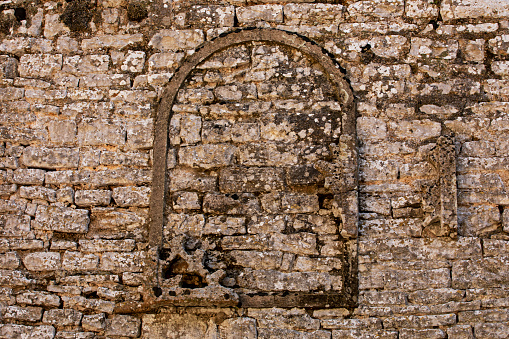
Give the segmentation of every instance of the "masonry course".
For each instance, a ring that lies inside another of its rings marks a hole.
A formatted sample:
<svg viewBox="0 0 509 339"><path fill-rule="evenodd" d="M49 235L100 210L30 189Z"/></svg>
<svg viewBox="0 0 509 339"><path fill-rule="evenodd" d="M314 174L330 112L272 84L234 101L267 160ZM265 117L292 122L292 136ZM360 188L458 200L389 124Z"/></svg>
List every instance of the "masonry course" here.
<svg viewBox="0 0 509 339"><path fill-rule="evenodd" d="M509 6L506 1L478 0L248 1L242 0L142 1L106 0L94 2L4 1L0 21L0 338L254 338L507 338L509 331L509 155Z"/></svg>

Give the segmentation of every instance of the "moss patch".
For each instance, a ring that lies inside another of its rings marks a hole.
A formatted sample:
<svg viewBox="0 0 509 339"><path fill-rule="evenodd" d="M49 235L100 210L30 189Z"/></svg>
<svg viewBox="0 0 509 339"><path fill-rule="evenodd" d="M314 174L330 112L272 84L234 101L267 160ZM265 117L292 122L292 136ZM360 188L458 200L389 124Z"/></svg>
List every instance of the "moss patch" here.
<svg viewBox="0 0 509 339"><path fill-rule="evenodd" d="M68 3L63 13L60 18L61 20L71 31L78 32L86 31L89 27L89 24L93 16L92 6L88 0L75 0Z"/></svg>

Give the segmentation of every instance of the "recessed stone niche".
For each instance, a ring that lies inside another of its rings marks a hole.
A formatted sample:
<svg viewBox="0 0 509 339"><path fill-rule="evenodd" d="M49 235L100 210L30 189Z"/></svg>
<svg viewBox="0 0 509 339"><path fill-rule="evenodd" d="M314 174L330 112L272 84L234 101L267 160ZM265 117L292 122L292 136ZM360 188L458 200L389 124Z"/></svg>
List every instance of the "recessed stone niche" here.
<svg viewBox="0 0 509 339"><path fill-rule="evenodd" d="M165 304L185 306L228 305L247 307L349 307L356 303L357 158L351 93L339 70L319 47L290 34L271 30L255 30L234 33L204 46L189 63L193 64L177 85L177 73L166 92L165 111L160 111L157 133L168 131L159 148L156 139L151 238L158 253L156 278L153 289L157 301Z"/></svg>

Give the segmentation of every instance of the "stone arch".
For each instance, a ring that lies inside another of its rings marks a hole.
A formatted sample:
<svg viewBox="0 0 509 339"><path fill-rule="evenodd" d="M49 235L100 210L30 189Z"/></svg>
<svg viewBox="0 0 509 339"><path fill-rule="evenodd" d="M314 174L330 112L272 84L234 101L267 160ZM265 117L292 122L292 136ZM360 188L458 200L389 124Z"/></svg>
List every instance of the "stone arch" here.
<svg viewBox="0 0 509 339"><path fill-rule="evenodd" d="M336 97L342 104L342 111L341 122L342 126L341 137L339 144L334 152L338 163L334 164L323 164L322 170L328 173L330 188L336 195L337 208L343 220L343 235L347 238L354 238L357 234L357 175L356 119L352 92L340 68L323 48L309 40L294 33L278 30L258 28L238 31L224 35L204 44L182 64L165 88L158 107L154 132L153 170L152 187L150 202L150 219L149 242L152 247L159 247L162 240L162 229L163 225L166 188L167 158L169 127L169 122L173 105L179 90L190 73L202 62L215 53L230 47L244 43L256 41L273 43L295 48L311 58L323 67L330 81L334 86Z"/></svg>

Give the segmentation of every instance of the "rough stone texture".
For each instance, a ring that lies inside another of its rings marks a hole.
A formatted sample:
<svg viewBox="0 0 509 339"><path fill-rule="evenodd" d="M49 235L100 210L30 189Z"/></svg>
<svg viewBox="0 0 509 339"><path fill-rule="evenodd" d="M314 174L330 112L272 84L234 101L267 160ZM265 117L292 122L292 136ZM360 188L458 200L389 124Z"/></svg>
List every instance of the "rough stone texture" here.
<svg viewBox="0 0 509 339"><path fill-rule="evenodd" d="M0 338L220 338L505 338L509 332L509 197L509 104L509 6L505 0L424 0L294 1L262 0L127 2L123 0L103 0L89 5L93 18L86 32L72 32L60 18L69 3L3 1L0 25ZM151 212L160 207L158 219Z"/></svg>

